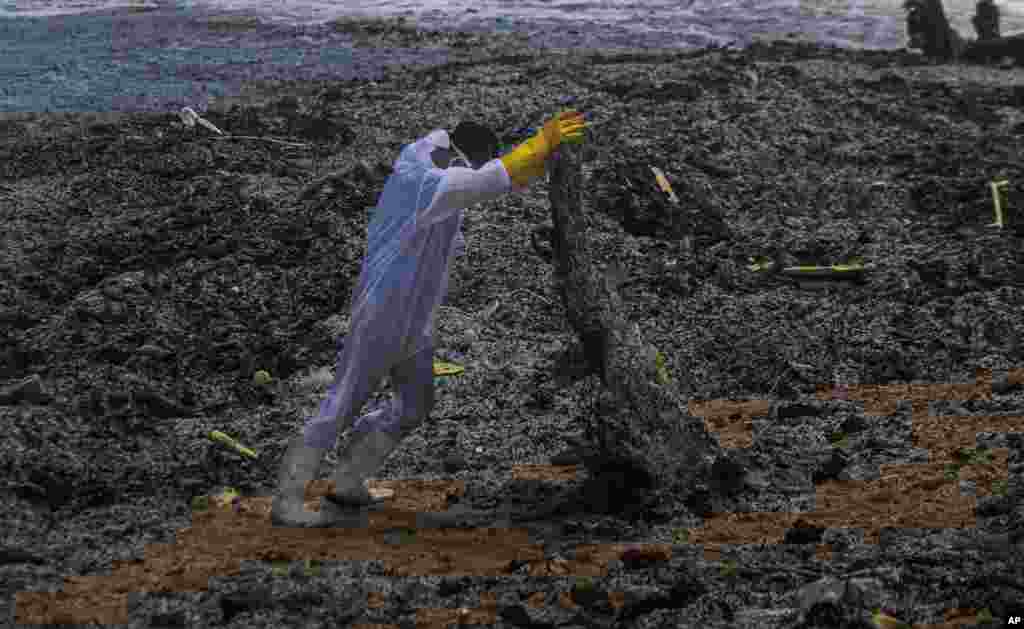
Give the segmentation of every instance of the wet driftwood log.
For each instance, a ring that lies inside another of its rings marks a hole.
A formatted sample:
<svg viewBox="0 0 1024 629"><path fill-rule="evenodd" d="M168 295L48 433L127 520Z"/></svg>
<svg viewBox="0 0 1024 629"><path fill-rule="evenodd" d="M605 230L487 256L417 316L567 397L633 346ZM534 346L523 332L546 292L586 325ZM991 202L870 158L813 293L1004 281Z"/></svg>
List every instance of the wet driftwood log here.
<svg viewBox="0 0 1024 629"><path fill-rule="evenodd" d="M724 452L706 430L702 420L688 415L685 403L671 384L663 386L656 383L655 348L645 342L638 325L627 320L622 299L612 275L600 272L591 260L586 218L582 201L581 147L566 144L550 160L550 200L553 226L552 245L556 280L570 324L578 336L589 373L599 375L603 386L598 393L591 429L587 435L589 453L582 462L595 481L587 495L587 507L600 511L616 512L641 510L668 490L677 498L694 488L714 467L720 470Z"/></svg>

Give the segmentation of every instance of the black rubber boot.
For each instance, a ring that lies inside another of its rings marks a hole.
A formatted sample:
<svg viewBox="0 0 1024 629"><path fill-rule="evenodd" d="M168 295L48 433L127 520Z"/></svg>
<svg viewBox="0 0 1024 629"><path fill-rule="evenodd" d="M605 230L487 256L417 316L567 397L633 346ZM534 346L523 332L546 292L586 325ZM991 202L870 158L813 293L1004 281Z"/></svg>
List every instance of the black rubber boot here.
<svg viewBox="0 0 1024 629"><path fill-rule="evenodd" d="M348 440L340 457L340 463L331 477L335 484L335 489L326 497L338 507L357 508L378 505L388 498L375 498L369 492L365 484L366 479L379 469L401 440L401 434L380 430L355 431Z"/></svg>
<svg viewBox="0 0 1024 629"><path fill-rule="evenodd" d="M319 512L307 511L304 506L304 498L306 483L315 479L326 450L307 447L304 443L304 438L301 434L290 443L282 461L277 490L273 498L271 520L272 526L291 527L309 527L322 525L323 516Z"/></svg>

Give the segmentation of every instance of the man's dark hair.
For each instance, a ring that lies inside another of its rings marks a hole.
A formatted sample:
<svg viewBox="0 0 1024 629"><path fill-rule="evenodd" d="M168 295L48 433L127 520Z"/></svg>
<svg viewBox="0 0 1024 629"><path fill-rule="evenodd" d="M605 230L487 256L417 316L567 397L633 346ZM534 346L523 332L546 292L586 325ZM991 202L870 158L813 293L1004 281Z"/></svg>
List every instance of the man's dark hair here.
<svg viewBox="0 0 1024 629"><path fill-rule="evenodd" d="M458 148L466 153L467 157L478 166L496 157L499 144L498 136L489 128L473 121L463 121L458 124L451 135L451 139Z"/></svg>

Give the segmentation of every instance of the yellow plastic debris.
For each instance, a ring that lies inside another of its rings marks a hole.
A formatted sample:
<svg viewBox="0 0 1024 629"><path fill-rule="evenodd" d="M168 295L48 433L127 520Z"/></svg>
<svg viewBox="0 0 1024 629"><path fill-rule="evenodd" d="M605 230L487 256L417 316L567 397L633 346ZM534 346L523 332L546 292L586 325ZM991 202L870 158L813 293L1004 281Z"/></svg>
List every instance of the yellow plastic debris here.
<svg viewBox="0 0 1024 629"><path fill-rule="evenodd" d="M435 361L433 364L433 376L442 376L455 375L464 372L464 367L453 363L439 362Z"/></svg>
<svg viewBox="0 0 1024 629"><path fill-rule="evenodd" d="M786 267L781 270L783 274L792 276L811 277L838 277L858 275L862 274L868 269L860 258L854 258L846 264L839 264L827 266L798 266Z"/></svg>
<svg viewBox="0 0 1024 629"><path fill-rule="evenodd" d="M212 440L221 443L236 451L244 456L254 459L258 458L258 454L254 451L244 446L234 439L221 431L213 430L206 435Z"/></svg>
<svg viewBox="0 0 1024 629"><path fill-rule="evenodd" d="M651 169L655 176L657 182L662 190L669 196L671 201L675 204L679 205L679 200L673 190L669 182L662 171L658 168L652 166Z"/></svg>
<svg viewBox="0 0 1024 629"><path fill-rule="evenodd" d="M910 629L909 625L894 617L889 615L882 611L878 610L873 613L872 618L873 625L879 629Z"/></svg>
<svg viewBox="0 0 1024 629"><path fill-rule="evenodd" d="M832 265L828 266L802 266L786 267L782 270L790 272L811 273L827 271L836 272L856 271L864 269L862 266L842 265Z"/></svg>
<svg viewBox="0 0 1024 629"><path fill-rule="evenodd" d="M1008 180L1003 180L993 181L990 183L993 199L995 218L996 222L991 225L1001 228L1004 226L1004 216L1001 191L1005 189L1008 185Z"/></svg>
<svg viewBox="0 0 1024 629"><path fill-rule="evenodd" d="M656 379L657 383L663 386L669 384L670 380L666 367L666 358L660 350L656 352L655 362L656 368Z"/></svg>

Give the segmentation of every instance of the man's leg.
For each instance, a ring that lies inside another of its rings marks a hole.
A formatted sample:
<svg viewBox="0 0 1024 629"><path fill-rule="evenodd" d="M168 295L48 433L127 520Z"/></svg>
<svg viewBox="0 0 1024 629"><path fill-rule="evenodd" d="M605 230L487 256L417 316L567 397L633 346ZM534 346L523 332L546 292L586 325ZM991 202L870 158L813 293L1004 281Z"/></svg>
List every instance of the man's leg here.
<svg viewBox="0 0 1024 629"><path fill-rule="evenodd" d="M303 501L306 483L315 479L326 450L334 446L339 432L347 428L353 416L365 403L388 369L388 359L394 355L385 347L373 347L360 334L350 334L337 358L335 379L320 406L318 414L307 422L301 435L290 443L282 462L278 488L273 500L271 519L273 524L281 526L313 526L320 523L321 517L319 513L305 510ZM378 413L370 413L367 418L374 417Z"/></svg>
<svg viewBox="0 0 1024 629"><path fill-rule="evenodd" d="M376 417L366 416L353 430L340 458L340 464L332 476L336 489L329 498L339 505L364 505L379 502L371 497L365 485L366 479L378 470L404 437L414 430L429 414L434 407L433 347L431 346L390 370L393 392L389 413L383 413Z"/></svg>

